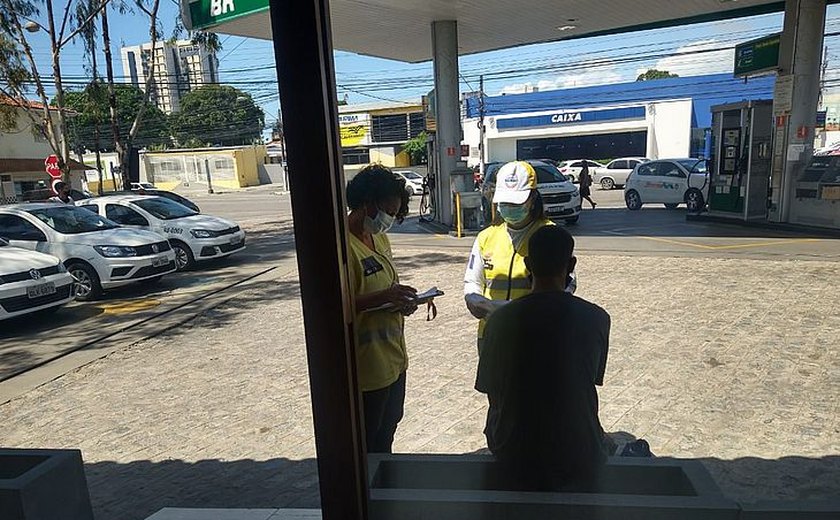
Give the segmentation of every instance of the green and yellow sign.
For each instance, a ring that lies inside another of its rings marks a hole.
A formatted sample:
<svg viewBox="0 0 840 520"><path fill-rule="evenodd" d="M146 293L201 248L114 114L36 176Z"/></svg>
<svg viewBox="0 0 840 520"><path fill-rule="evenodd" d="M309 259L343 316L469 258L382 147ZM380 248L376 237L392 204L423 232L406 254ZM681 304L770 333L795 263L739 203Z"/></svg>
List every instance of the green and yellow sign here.
<svg viewBox="0 0 840 520"><path fill-rule="evenodd" d="M188 3L185 18L189 18L189 29L194 30L207 29L224 22L252 14L268 10L269 6L268 0L197 0Z"/></svg>
<svg viewBox="0 0 840 520"><path fill-rule="evenodd" d="M735 53L734 76L745 76L758 74L773 71L778 68L781 33L777 33L754 40L740 44L735 47Z"/></svg>

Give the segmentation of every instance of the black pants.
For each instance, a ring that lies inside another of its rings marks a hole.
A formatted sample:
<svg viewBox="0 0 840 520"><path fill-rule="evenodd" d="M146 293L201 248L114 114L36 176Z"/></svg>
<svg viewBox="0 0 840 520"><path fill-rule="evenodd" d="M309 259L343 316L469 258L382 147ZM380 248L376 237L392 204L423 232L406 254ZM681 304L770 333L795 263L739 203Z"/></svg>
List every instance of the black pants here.
<svg viewBox="0 0 840 520"><path fill-rule="evenodd" d="M387 387L378 390L363 392L363 406L367 449L369 453L391 453L393 440L398 424L403 417L406 385L406 375L404 371L397 380Z"/></svg>

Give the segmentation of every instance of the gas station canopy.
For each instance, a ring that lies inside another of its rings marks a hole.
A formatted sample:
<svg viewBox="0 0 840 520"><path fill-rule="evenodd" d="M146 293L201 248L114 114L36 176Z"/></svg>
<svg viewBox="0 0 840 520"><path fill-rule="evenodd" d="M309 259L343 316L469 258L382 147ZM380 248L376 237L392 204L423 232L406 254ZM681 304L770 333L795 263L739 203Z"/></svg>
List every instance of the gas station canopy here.
<svg viewBox="0 0 840 520"><path fill-rule="evenodd" d="M458 22L459 55L468 54L541 42L546 42L732 18L783 11L785 2L774 0L523 0L514 1L504 0L331 0L330 5L334 48L356 53L408 62L420 62L432 59L430 28L433 21L453 20ZM226 34L265 39L271 39L267 0L181 0L185 19L191 29L204 29Z"/></svg>

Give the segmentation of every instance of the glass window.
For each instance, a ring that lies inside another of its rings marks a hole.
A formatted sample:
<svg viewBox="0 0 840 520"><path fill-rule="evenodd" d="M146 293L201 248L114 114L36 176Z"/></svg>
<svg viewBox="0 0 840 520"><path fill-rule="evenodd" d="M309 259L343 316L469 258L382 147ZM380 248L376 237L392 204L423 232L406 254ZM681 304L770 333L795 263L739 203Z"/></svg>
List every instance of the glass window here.
<svg viewBox="0 0 840 520"><path fill-rule="evenodd" d="M578 168L582 168L584 163L582 161L578 161L571 164L571 167Z"/></svg>
<svg viewBox="0 0 840 520"><path fill-rule="evenodd" d="M80 208L85 209L98 214L99 209L97 205L93 204L87 204L89 205L85 205L79 206Z"/></svg>
<svg viewBox="0 0 840 520"><path fill-rule="evenodd" d="M685 175L675 163L668 161L663 162L657 163L656 167L658 171L658 176L677 177L685 177Z"/></svg>
<svg viewBox="0 0 840 520"><path fill-rule="evenodd" d="M603 165L593 161L586 161L589 167L590 168L594 168L603 167Z"/></svg>
<svg viewBox="0 0 840 520"><path fill-rule="evenodd" d="M0 237L12 240L39 241L46 241L45 234L34 225L23 218L15 215L0 215Z"/></svg>
<svg viewBox="0 0 840 520"><path fill-rule="evenodd" d="M365 148L342 149L342 157L344 165L349 165L368 164L370 161L370 157L369 150Z"/></svg>
<svg viewBox="0 0 840 520"><path fill-rule="evenodd" d="M707 169L706 164L706 160L702 159L692 159L686 160L677 161L678 163L691 173L706 173Z"/></svg>
<svg viewBox="0 0 840 520"><path fill-rule="evenodd" d="M372 116L372 138L374 142L400 142L408 140L408 119L405 114L397 114L399 115Z"/></svg>
<svg viewBox="0 0 840 520"><path fill-rule="evenodd" d="M150 198L139 199L132 202L155 217L160 219L167 220L182 218L188 216L196 215L197 213L189 208L177 202L161 197L148 197Z"/></svg>
<svg viewBox="0 0 840 520"><path fill-rule="evenodd" d="M117 224L98 215L90 211L73 206L61 206L57 205L54 207L40 208L27 211L56 231L63 234L77 234L117 228Z"/></svg>
<svg viewBox="0 0 840 520"><path fill-rule="evenodd" d="M652 176L656 174L655 164L646 164L639 166L637 170L636 169L636 174L642 176Z"/></svg>
<svg viewBox="0 0 840 520"><path fill-rule="evenodd" d="M551 166L533 165L537 176L537 184L562 182L566 181L566 177L555 168Z"/></svg>
<svg viewBox="0 0 840 520"><path fill-rule="evenodd" d="M109 219L122 225L145 226L149 225L148 220L136 211L128 207L115 204L106 204L106 217Z"/></svg>
<svg viewBox="0 0 840 520"><path fill-rule="evenodd" d="M614 161L608 165L608 169L628 169L628 164L626 160L617 160L615 161Z"/></svg>

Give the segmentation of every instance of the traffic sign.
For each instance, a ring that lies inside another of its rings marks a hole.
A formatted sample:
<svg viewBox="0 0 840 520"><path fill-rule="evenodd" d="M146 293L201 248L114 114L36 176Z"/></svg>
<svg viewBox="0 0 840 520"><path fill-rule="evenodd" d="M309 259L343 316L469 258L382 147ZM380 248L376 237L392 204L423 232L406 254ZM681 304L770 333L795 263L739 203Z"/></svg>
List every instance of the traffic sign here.
<svg viewBox="0 0 840 520"><path fill-rule="evenodd" d="M51 178L56 179L60 179L62 175L61 170L59 166L59 161L57 156L53 154L49 156L45 159L45 171Z"/></svg>
<svg viewBox="0 0 840 520"><path fill-rule="evenodd" d="M753 75L774 71L778 69L779 59L779 50L781 37L781 33L776 33L761 38L740 44L735 46L735 54L734 75L738 77Z"/></svg>
<svg viewBox="0 0 840 520"><path fill-rule="evenodd" d="M53 193L57 195L58 194L58 190L56 188L56 184L62 181L61 180L60 178L53 178L51 182L51 188Z"/></svg>

